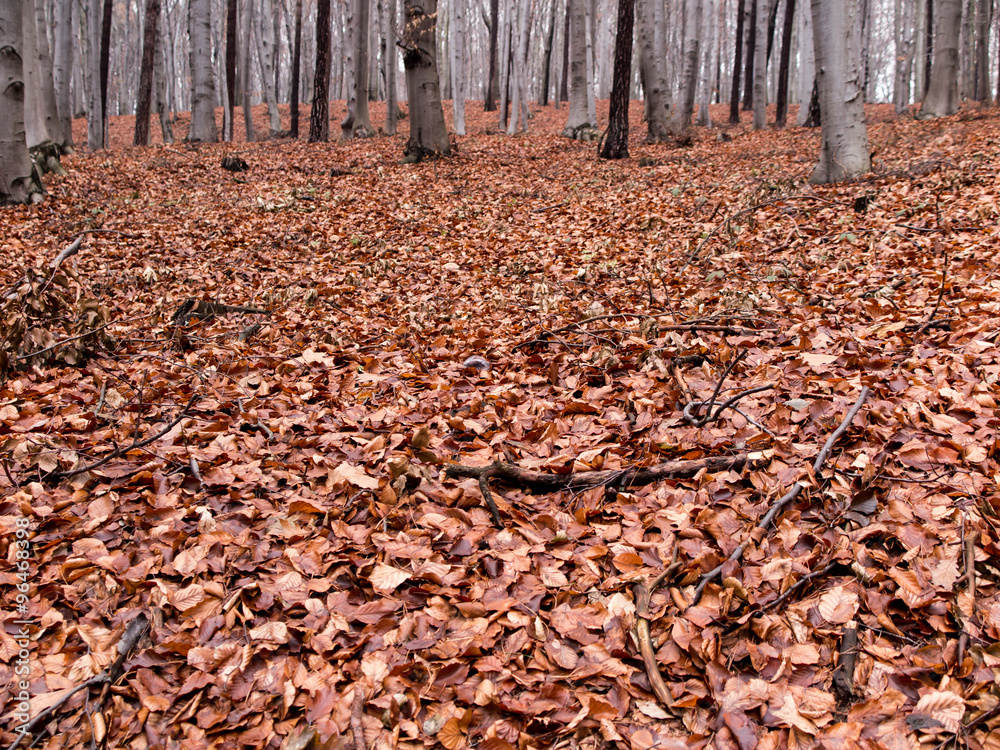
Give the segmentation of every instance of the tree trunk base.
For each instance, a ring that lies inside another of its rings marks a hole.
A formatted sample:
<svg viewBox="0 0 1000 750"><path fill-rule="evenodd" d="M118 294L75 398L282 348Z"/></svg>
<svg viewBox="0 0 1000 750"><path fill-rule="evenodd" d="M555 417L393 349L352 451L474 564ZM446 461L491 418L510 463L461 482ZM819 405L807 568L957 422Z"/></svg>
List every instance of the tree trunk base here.
<svg viewBox="0 0 1000 750"><path fill-rule="evenodd" d="M59 157L63 150L61 147L52 141L46 141L29 149L34 165L41 175L50 173L65 177L68 174L61 164Z"/></svg>
<svg viewBox="0 0 1000 750"><path fill-rule="evenodd" d="M575 140L587 142L594 142L599 140L601 136L601 132L599 130L588 123L575 127L571 127L567 126L562 132L562 136Z"/></svg>

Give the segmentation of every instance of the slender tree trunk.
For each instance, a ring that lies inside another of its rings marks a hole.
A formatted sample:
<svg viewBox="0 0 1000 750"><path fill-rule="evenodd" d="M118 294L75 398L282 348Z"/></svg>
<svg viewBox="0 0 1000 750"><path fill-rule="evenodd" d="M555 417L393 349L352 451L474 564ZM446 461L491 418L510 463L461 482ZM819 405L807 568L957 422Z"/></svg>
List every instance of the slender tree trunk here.
<svg viewBox="0 0 1000 750"><path fill-rule="evenodd" d="M709 106L712 89L713 67L712 63L714 51L716 26L714 0L704 0L707 5L705 14L704 31L706 43L698 86L699 91L698 98L698 109L696 121L700 127L711 127L711 122Z"/></svg>
<svg viewBox="0 0 1000 750"><path fill-rule="evenodd" d="M512 74L512 33L510 17L516 7L515 3L510 3L505 8L501 26L499 62L501 70L500 76L499 103L499 130L507 131L511 89L510 82Z"/></svg>
<svg viewBox="0 0 1000 750"><path fill-rule="evenodd" d="M816 76L814 60L812 16L810 0L803 0L798 4L799 27L798 31L799 51L798 88L797 98L799 102L799 106L796 118L796 125L800 127L805 126L809 116L809 108L815 96L817 119L811 127L819 127L818 112L818 94L816 88Z"/></svg>
<svg viewBox="0 0 1000 750"><path fill-rule="evenodd" d="M784 128L786 124L788 104L789 72L791 53L792 37L796 0L786 0L785 13L782 35L782 46L780 54L778 74L778 87L776 97L776 128Z"/></svg>
<svg viewBox="0 0 1000 750"><path fill-rule="evenodd" d="M936 5L934 53L932 61L930 82L919 115L922 120L954 114L958 108L958 74L959 40L962 10L962 0L937 0Z"/></svg>
<svg viewBox="0 0 1000 750"><path fill-rule="evenodd" d="M935 19L934 0L926 0L925 26L924 77L923 84L924 97L925 99L930 86L931 75L933 62L935 39Z"/></svg>
<svg viewBox="0 0 1000 750"><path fill-rule="evenodd" d="M678 106L676 110L676 120L673 126L674 133L685 133L691 125L700 61L700 43L703 9L703 0L686 0L685 5L684 62Z"/></svg>
<svg viewBox="0 0 1000 750"><path fill-rule="evenodd" d="M252 114L251 88L252 52L251 42L252 34L253 0L242 0L242 14L241 31L242 35L241 44L241 54L239 63L241 84L241 94L245 128L245 138L248 143L256 140Z"/></svg>
<svg viewBox="0 0 1000 750"><path fill-rule="evenodd" d="M292 50L292 65L290 91L290 101L291 113L290 134L292 138L299 138L299 95L301 60L302 16L302 0L295 0L295 23L294 38Z"/></svg>
<svg viewBox="0 0 1000 750"><path fill-rule="evenodd" d="M752 0L747 21L747 57L745 66L744 79L743 110L752 110L753 98L753 76L755 68L755 55L757 44L757 30L758 4L763 0Z"/></svg>
<svg viewBox="0 0 1000 750"><path fill-rule="evenodd" d="M351 82L348 92L348 111L341 125L343 139L348 140L357 137L370 137L373 133L370 123L368 100L368 61L370 6L370 0L352 0L354 22L350 28L353 66Z"/></svg>
<svg viewBox="0 0 1000 750"><path fill-rule="evenodd" d="M73 111L71 95L71 87L74 51L75 31L72 11L76 0L56 0L53 21L54 30L53 75L60 126L64 141L64 148L72 146L72 125Z"/></svg>
<svg viewBox="0 0 1000 750"><path fill-rule="evenodd" d="M452 13L450 22L452 62L451 66L453 113L453 125L457 135L466 135L465 109L466 87L465 52L466 48L465 27L465 0L451 0L451 9Z"/></svg>
<svg viewBox="0 0 1000 750"><path fill-rule="evenodd" d="M740 121L739 109L740 99L740 86L741 78L744 34L745 0L738 0L736 21L735 56L732 73L729 122L737 125Z"/></svg>
<svg viewBox="0 0 1000 750"><path fill-rule="evenodd" d="M499 19L499 0L490 0L489 45L489 67L486 96L484 103L484 111L496 111L499 84L498 65Z"/></svg>
<svg viewBox="0 0 1000 750"><path fill-rule="evenodd" d="M903 112L910 102L911 80L912 76L914 49L915 13L915 0L897 0L897 51L894 88L894 96L895 110L898 115Z"/></svg>
<svg viewBox="0 0 1000 750"><path fill-rule="evenodd" d="M394 30L396 26L397 10L396 0L387 0L387 6L386 10L389 21L386 25L388 39L385 64L386 68L387 109L385 130L386 134L391 136L396 134L399 114L397 83L397 47L395 43Z"/></svg>
<svg viewBox="0 0 1000 750"><path fill-rule="evenodd" d="M614 72L610 103L609 126L599 153L600 157L606 159L620 159L629 157L628 146L629 124L629 92L631 81L631 69L634 16L634 0L618 0L617 30L615 40Z"/></svg>
<svg viewBox="0 0 1000 750"><path fill-rule="evenodd" d="M142 54L140 74L139 93L134 138L134 146L148 146L150 141L150 112L152 96L157 25L159 21L161 0L146 0Z"/></svg>
<svg viewBox="0 0 1000 750"><path fill-rule="evenodd" d="M542 68L542 85L538 102L540 106L547 106L549 102L550 72L552 61L552 52L555 32L556 0L551 0L550 7L551 8L548 29L544 49Z"/></svg>
<svg viewBox="0 0 1000 750"><path fill-rule="evenodd" d="M310 117L309 142L326 142L329 137L329 90L330 68L330 0L318 0L317 5L316 36L316 66Z"/></svg>
<svg viewBox="0 0 1000 750"><path fill-rule="evenodd" d="M562 56L562 65L560 73L560 80L557 104L569 101L569 78L570 58L569 54L570 46L570 19L569 4L570 0L566 0L566 10L564 16L564 26Z"/></svg>
<svg viewBox="0 0 1000 750"><path fill-rule="evenodd" d="M410 135L404 151L404 162L415 163L430 155L450 155L450 146L442 107L436 59L436 36L437 0L405 0L406 23L403 38L404 53L403 58L406 75L409 105Z"/></svg>
<svg viewBox="0 0 1000 750"><path fill-rule="evenodd" d="M22 35L23 13L30 8L20 0L8 0L0 3L0 80L3 84L0 88L0 205L41 202L45 191L30 158L25 134L24 119L24 89Z"/></svg>
<svg viewBox="0 0 1000 750"><path fill-rule="evenodd" d="M989 61L989 39L992 17L993 4L992 0L976 0L975 17L976 26L975 63L975 69L974 80L975 84L974 99L984 105L990 101Z"/></svg>
<svg viewBox="0 0 1000 750"><path fill-rule="evenodd" d="M585 38L586 48L587 111L589 121L595 130L599 130L596 109L595 76L595 63L597 52L595 48L596 4L596 0L585 1Z"/></svg>
<svg viewBox="0 0 1000 750"><path fill-rule="evenodd" d="M756 48L754 52L753 89L753 129L762 131L766 126L767 84L767 65L768 57L766 47L770 5L769 0L757 0L756 31Z"/></svg>
<svg viewBox="0 0 1000 750"><path fill-rule="evenodd" d="M224 122L224 133L223 137L226 142L232 142L234 135L234 124L236 103L237 75L236 77L238 41L238 13L237 0L226 0L226 34L225 57L226 103L226 118Z"/></svg>
<svg viewBox="0 0 1000 750"><path fill-rule="evenodd" d="M666 78L665 57L660 55L658 41L662 41L663 31L663 4L658 0L636 0L638 19L638 40L640 56L640 63L644 84L644 94L646 101L647 143L663 143L669 138L672 105L670 88Z"/></svg>
<svg viewBox="0 0 1000 750"><path fill-rule="evenodd" d="M512 20L512 34L516 28L517 38L517 48L512 47L511 52L513 63L513 73L511 82L512 94L512 118L508 121L507 134L512 135L519 130L526 131L528 126L527 78L528 74L527 66L528 33L530 18L530 8L528 3L523 0L517 3Z"/></svg>
<svg viewBox="0 0 1000 750"><path fill-rule="evenodd" d="M570 16L570 73L569 106L567 120L563 132L566 137L583 140L592 140L595 134L596 124L590 120L588 113L588 91L591 87L587 77L586 51L587 43L586 39L585 4L588 0L568 0L567 12Z"/></svg>
<svg viewBox="0 0 1000 750"><path fill-rule="evenodd" d="M65 174L59 162L58 155L66 151L65 137L61 129L53 76L52 60L49 53L44 4L44 0L23 0L26 4L23 20L24 46L24 76L28 88L25 93L25 123L29 150L41 148L45 151L44 170Z"/></svg>
<svg viewBox="0 0 1000 750"><path fill-rule="evenodd" d="M833 182L856 176L870 170L870 158L859 67L858 32L853 26L856 21L855 0L811 0L822 123L821 151L819 161L809 181L814 184Z"/></svg>
<svg viewBox="0 0 1000 750"><path fill-rule="evenodd" d="M105 149L108 145L108 83L110 63L110 43L113 7L113 0L104 0L101 31L100 62L100 88L101 110L101 144Z"/></svg>
<svg viewBox="0 0 1000 750"><path fill-rule="evenodd" d="M254 16L254 31L257 42L257 53L260 71L260 80L263 98L267 105L269 124L269 137L275 137L281 132L281 122L278 108L276 91L274 86L275 68L275 43L273 35L273 13L271 0L259 0L260 5Z"/></svg>
<svg viewBox="0 0 1000 750"><path fill-rule="evenodd" d="M153 107L158 115L161 131L163 144L170 144L174 141L167 97L167 78L165 70L164 50L166 43L166 20L161 12L161 16L158 26L157 39L154 51L154 98Z"/></svg>
<svg viewBox="0 0 1000 750"><path fill-rule="evenodd" d="M87 0L86 11L87 80L87 116L88 122L87 139L88 149L95 150L103 148L103 121L100 82L101 25L103 0Z"/></svg>

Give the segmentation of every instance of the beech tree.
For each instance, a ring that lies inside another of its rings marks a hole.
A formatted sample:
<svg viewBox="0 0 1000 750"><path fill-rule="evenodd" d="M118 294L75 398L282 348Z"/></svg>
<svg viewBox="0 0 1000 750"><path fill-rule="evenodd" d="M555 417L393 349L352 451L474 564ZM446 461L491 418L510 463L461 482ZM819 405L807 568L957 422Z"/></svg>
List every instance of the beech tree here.
<svg viewBox="0 0 1000 750"><path fill-rule="evenodd" d="M404 0L406 22L402 40L403 56L409 107L410 135L404 151L404 163L415 163L430 155L450 155L451 151L442 106L437 65L436 38L437 0Z"/></svg>
<svg viewBox="0 0 1000 750"><path fill-rule="evenodd" d="M754 37L755 41L753 73L752 101L753 125L754 130L760 130L766 127L767 83L767 68L768 56L767 51L768 25L770 6L769 0L756 0L755 32Z"/></svg>
<svg viewBox="0 0 1000 750"><path fill-rule="evenodd" d="M596 121L589 116L589 100L592 96L592 85L587 75L587 52L588 46L586 16L586 4L589 0L568 0L568 11L570 15L570 58L569 105L567 119L563 132L566 137L583 140L592 140L598 136Z"/></svg>
<svg viewBox="0 0 1000 750"><path fill-rule="evenodd" d="M32 6L22 0L0 0L0 204L36 203L42 200L44 190L41 181L29 155L24 124L24 101L25 87L23 75L22 42L22 12Z"/></svg>
<svg viewBox="0 0 1000 750"><path fill-rule="evenodd" d="M936 0L935 6L933 56L928 87L919 114L920 119L928 119L950 115L957 111L959 99L958 83L959 44L962 10L962 0Z"/></svg>
<svg viewBox="0 0 1000 750"><path fill-rule="evenodd" d="M211 0L189 0L188 13L188 28L190 44L191 94L191 123L188 138L189 142L215 142L218 137L215 118L215 87L212 63L211 12Z"/></svg>
<svg viewBox="0 0 1000 750"><path fill-rule="evenodd" d="M639 58L644 85L645 113L647 124L647 142L657 143L666 141L670 134L670 121L672 113L671 90L666 78L666 57L664 23L664 4L658 0L636 0L636 10L638 22L637 34L639 47Z"/></svg>
<svg viewBox="0 0 1000 750"><path fill-rule="evenodd" d="M291 115L290 134L292 138L299 138L299 95L301 60L302 18L302 0L295 0L295 10L294 33L292 50L291 67L290 102Z"/></svg>
<svg viewBox="0 0 1000 750"><path fill-rule="evenodd" d="M351 0L350 11L347 23L347 29L350 33L349 53L348 60L351 78L348 87L347 114L341 124L342 138L348 140L357 137L369 137L374 135L370 122L368 102L368 55L370 0Z"/></svg>
<svg viewBox="0 0 1000 750"><path fill-rule="evenodd" d="M466 135L465 110L466 86L465 53L466 38L465 29L465 0L451 0L451 8L452 14L449 29L451 35L450 46L452 57L451 67L453 110L453 121L456 134L461 135Z"/></svg>
<svg viewBox="0 0 1000 750"><path fill-rule="evenodd" d="M738 0L736 15L736 27L734 61L731 78L731 89L729 123L734 124L740 123L740 90L744 34L745 0Z"/></svg>
<svg viewBox="0 0 1000 750"><path fill-rule="evenodd" d="M703 0L685 0L684 7L685 38L684 43L684 63L674 129L675 133L682 133L690 127L693 112L699 68L702 19L704 7Z"/></svg>
<svg viewBox="0 0 1000 750"><path fill-rule="evenodd" d="M143 50L140 75L140 88L137 109L133 144L137 146L147 146L149 142L150 129L149 122L152 97L154 60L154 55L156 43L156 31L159 20L161 0L146 0L146 14L144 22L144 31Z"/></svg>
<svg viewBox="0 0 1000 750"><path fill-rule="evenodd" d="M855 0L811 0L813 20L815 57L821 113L822 130L820 158L809 180L814 184L833 182L856 176L870 170L870 160L859 65L860 56L856 47L857 31L852 25L856 23Z"/></svg>
<svg viewBox="0 0 1000 750"><path fill-rule="evenodd" d="M76 5L75 0L55 0L52 22L54 43L53 56L53 82L55 90L58 114L65 146L72 146L72 120L73 116L71 94L71 85L74 62L76 32L73 25L73 10Z"/></svg>
<svg viewBox="0 0 1000 750"><path fill-rule="evenodd" d="M628 158L629 110L629 94L631 74L632 44L634 16L634 0L618 0L618 11L615 47L613 87L611 94L608 130L599 153L601 158L608 159Z"/></svg>

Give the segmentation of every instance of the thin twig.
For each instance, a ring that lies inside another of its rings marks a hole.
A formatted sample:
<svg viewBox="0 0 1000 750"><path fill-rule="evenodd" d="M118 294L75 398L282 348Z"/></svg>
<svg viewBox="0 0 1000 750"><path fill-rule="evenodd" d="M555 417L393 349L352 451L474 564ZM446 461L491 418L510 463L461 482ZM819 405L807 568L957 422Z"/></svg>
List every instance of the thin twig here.
<svg viewBox="0 0 1000 750"><path fill-rule="evenodd" d="M927 320L917 331L917 333L922 333L928 329L935 320L935 317L942 302L945 291L945 285L947 277L948 261L948 256L947 252L943 250L943 262L941 283L938 297L936 303Z"/></svg>

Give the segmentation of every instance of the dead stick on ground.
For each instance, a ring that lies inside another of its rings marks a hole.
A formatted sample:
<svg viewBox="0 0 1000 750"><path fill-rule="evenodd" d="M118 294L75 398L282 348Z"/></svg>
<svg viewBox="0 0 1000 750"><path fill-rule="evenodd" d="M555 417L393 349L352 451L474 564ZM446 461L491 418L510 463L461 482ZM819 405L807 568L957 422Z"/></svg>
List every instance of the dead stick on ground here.
<svg viewBox="0 0 1000 750"><path fill-rule="evenodd" d="M945 285L947 276L948 262L948 256L946 251L943 251L943 257L942 278L938 297L936 303L927 320L918 330L917 333L922 333L928 329L935 320L935 317L942 302L945 291Z"/></svg>
<svg viewBox="0 0 1000 750"><path fill-rule="evenodd" d="M134 450L142 448L165 435L185 417L199 395L195 392L175 419L173 420L157 433L141 441L134 441L129 445L115 450L103 458L89 465L68 471L53 473L50 477L54 479L65 479L100 467L112 460Z"/></svg>
<svg viewBox="0 0 1000 750"><path fill-rule="evenodd" d="M866 385L861 391L857 400L845 417L843 421L827 440L813 464L813 473L817 475L835 443L848 428L870 394L870 390ZM694 591L691 606L696 605L707 584L719 576L725 564L729 562L734 562L740 559L748 542L742 542L729 556L726 561L702 576ZM765 530L784 507L794 500L806 485L802 482L796 482L786 494L777 499L768 512L760 521L758 528Z"/></svg>
<svg viewBox="0 0 1000 750"><path fill-rule="evenodd" d="M680 567L680 563L675 560L647 586L640 582L636 584L634 591L637 617L636 624L636 635L648 679L657 697L664 706L673 709L673 699L659 669L650 633L649 606L651 596L664 580L673 574ZM673 555L676 559L676 547Z"/></svg>
<svg viewBox="0 0 1000 750"><path fill-rule="evenodd" d="M844 703L848 702L853 695L853 684L855 667L858 648L858 631L856 622L851 621L845 624L842 635L838 658L838 664L833 677L833 683L834 691Z"/></svg>
<svg viewBox="0 0 1000 750"><path fill-rule="evenodd" d="M353 735L353 743L355 750L366 750L363 723L362 719L364 706L364 691L361 681L355 682L355 689L350 722Z"/></svg>
<svg viewBox="0 0 1000 750"><path fill-rule="evenodd" d="M149 621L145 614L139 614L130 621L117 645L118 656L108 669L103 671L70 690L55 703L42 711L22 727L17 728L18 735L14 742L8 746L8 750L14 750L20 743L22 738L30 735L36 727L44 723L45 719L53 714L73 697L76 693L98 684L106 685L118 679L122 673L122 666L129 653L136 648L143 635L148 631Z"/></svg>

